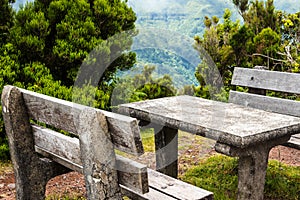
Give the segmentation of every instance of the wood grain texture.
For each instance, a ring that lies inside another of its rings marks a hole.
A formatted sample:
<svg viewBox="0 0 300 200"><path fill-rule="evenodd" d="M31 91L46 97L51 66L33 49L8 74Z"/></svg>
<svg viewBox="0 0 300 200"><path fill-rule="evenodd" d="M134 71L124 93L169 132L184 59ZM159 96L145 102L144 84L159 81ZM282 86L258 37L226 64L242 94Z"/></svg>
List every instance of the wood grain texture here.
<svg viewBox="0 0 300 200"><path fill-rule="evenodd" d="M32 125L32 129L34 137L35 145L36 146L47 151L52 153L53 154L68 160L77 165L82 165L82 164L80 156L79 139L75 138L72 138L62 134L46 128L35 125Z"/></svg>
<svg viewBox="0 0 300 200"><path fill-rule="evenodd" d="M89 108L89 107L55 98L22 89L21 89L23 96L28 112L30 118L47 124L63 130L67 131L76 135L81 135L78 133L79 117L80 113L85 109ZM103 113L106 117L114 146L118 149L122 151L136 155L140 155L144 152L140 136L137 120L129 117L97 109L94 109L96 112Z"/></svg>
<svg viewBox="0 0 300 200"><path fill-rule="evenodd" d="M49 129L35 125L32 125L36 148L36 151L44 156L49 158L73 170L83 173L82 168L82 164L80 156L79 139L66 136ZM142 165L141 164L125 158L118 155L116 155L116 163L120 184L137 191L137 192L144 193L148 191L148 182L146 170L146 166Z"/></svg>
<svg viewBox="0 0 300 200"><path fill-rule="evenodd" d="M213 193L192 185L173 178L156 171L149 169L148 168L149 184L149 192L144 194L139 194L125 187L122 187L122 193L135 200L173 200L213 200Z"/></svg>
<svg viewBox="0 0 300 200"><path fill-rule="evenodd" d="M263 70L244 68L235 67L233 74L232 80L231 84L236 85L249 87L263 89L278 91L292 93L300 94L300 74L274 71Z"/></svg>
<svg viewBox="0 0 300 200"><path fill-rule="evenodd" d="M236 85L247 86L249 87L249 93L254 93L260 95L253 95L245 93L230 91L229 102L264 110L293 116L300 117L300 102L291 100L265 96L266 94L266 89L285 92L295 93L299 94L300 78L300 74L282 72L266 71L251 69L239 68L235 68L234 75L233 74L232 84ZM292 135L289 141L282 145L297 149L300 149L300 138L298 137L300 134Z"/></svg>
<svg viewBox="0 0 300 200"><path fill-rule="evenodd" d="M229 100L230 103L232 103L240 105L272 112L299 117L300 117L300 102L291 100L278 98L253 94L241 92L234 91L230 91Z"/></svg>
<svg viewBox="0 0 300 200"><path fill-rule="evenodd" d="M148 169L149 186L154 189L173 197L183 200L184 199L188 200L192 199L196 200L205 199L212 199L213 194L210 192L200 188L181 181L158 172L150 169Z"/></svg>
<svg viewBox="0 0 300 200"><path fill-rule="evenodd" d="M158 172L148 169L148 178L145 178L147 170L145 166L118 155L116 157L118 169L119 182L122 186L123 193L135 199L167 200L182 199L211 199L212 193L162 174ZM52 159L57 162L81 173L82 173L82 169L81 162L79 157L80 153L78 148L79 146L79 140L75 138L69 138L69 137L45 128L33 125L34 135L35 136L37 152L41 153L42 155ZM148 180L150 185L148 191L145 185L148 185ZM56 144L57 139L62 141ZM136 185L143 184L143 187ZM45 138L49 138L47 143ZM142 172L139 176L137 172ZM137 180L143 180L138 183ZM73 152L70 154L65 152ZM133 171L136 173L128 173Z"/></svg>
<svg viewBox="0 0 300 200"><path fill-rule="evenodd" d="M127 158L117 155L116 154L117 161L116 168L117 166L119 182L126 187L131 189L135 189L135 191L141 194L143 194L149 192L148 177L147 167L144 165Z"/></svg>
<svg viewBox="0 0 300 200"><path fill-rule="evenodd" d="M34 146L34 139L25 104L22 97L22 94L18 88L10 86L4 86L2 94L2 99L3 116L6 133L8 137L11 159L13 164L16 183L16 199L34 199L39 200L45 199L45 191L47 182L54 177L70 171L57 163L53 162L48 159L42 159L35 153Z"/></svg>
<svg viewBox="0 0 300 200"><path fill-rule="evenodd" d="M130 199L137 200L179 200L176 198L172 197L167 194L163 193L152 188L149 188L149 192L144 194L136 193L138 192L128 189L130 188L122 187L121 185L121 191L123 195L129 197Z"/></svg>

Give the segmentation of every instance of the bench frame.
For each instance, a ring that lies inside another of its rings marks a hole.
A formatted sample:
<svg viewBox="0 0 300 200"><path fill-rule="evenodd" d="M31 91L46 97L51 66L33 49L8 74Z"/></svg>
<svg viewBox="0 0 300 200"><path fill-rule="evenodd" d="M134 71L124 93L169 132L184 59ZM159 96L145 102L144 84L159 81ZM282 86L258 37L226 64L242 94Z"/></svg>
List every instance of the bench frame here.
<svg viewBox="0 0 300 200"><path fill-rule="evenodd" d="M115 154L114 148L139 156L143 151L137 120L133 118L88 107L54 98L11 86L5 86L2 95L3 116L7 135L8 135L11 157L13 163L16 180L16 199L45 199L45 186L51 178L74 170L84 174L85 178L88 199L122 199L123 194L131 198L144 200L149 199L164 199L168 200L183 199L213 199L212 193L149 169L145 166L132 160ZM37 124L31 124L32 120L44 123L51 126L77 135L79 139L67 136Z"/></svg>

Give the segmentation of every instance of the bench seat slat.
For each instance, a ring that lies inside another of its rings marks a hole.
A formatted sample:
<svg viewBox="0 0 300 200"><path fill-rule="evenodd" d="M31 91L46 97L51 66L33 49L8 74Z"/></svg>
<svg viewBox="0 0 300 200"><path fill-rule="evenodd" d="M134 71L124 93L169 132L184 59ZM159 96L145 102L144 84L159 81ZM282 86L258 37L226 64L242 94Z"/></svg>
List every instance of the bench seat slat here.
<svg viewBox="0 0 300 200"><path fill-rule="evenodd" d="M295 136L293 137L300 140L300 134L296 134L292 136Z"/></svg>
<svg viewBox="0 0 300 200"><path fill-rule="evenodd" d="M274 71L263 70L246 68L235 67L233 75L231 84L234 85L244 86L248 87L278 91L292 93L300 94L300 74Z"/></svg>
<svg viewBox="0 0 300 200"><path fill-rule="evenodd" d="M82 164L80 156L80 150L79 139L69 137L46 128L35 125L32 125L32 128L34 136L35 144L37 152L71 169L82 173ZM116 155L116 167L118 170L119 183L127 187L135 190L141 193L147 192L149 188L148 187L147 168L146 166L129 159Z"/></svg>
<svg viewBox="0 0 300 200"><path fill-rule="evenodd" d="M213 193L187 183L181 181L148 168L149 187L171 196L177 199L185 200L195 199L193 200L208 199L212 199Z"/></svg>
<svg viewBox="0 0 300 200"><path fill-rule="evenodd" d="M295 134L297 135L293 135L289 141L285 144L282 144L285 146L297 149L300 149L300 134Z"/></svg>
<svg viewBox="0 0 300 200"><path fill-rule="evenodd" d="M20 89L23 95L24 100L27 107L29 116L30 118L47 124L63 130L67 131L76 135L80 135L77 130L76 124L79 124L79 116L81 112L85 109L89 107L55 98L29 91L28 90ZM102 112L106 116L113 143L116 148L122 151L136 155L140 155L144 152L140 136L138 124L137 120L133 118L97 109L94 109L98 112Z"/></svg>
<svg viewBox="0 0 300 200"><path fill-rule="evenodd" d="M190 199L197 200L213 200L213 193L192 185L173 178L148 168L149 190L149 192L145 194L138 194L131 190L125 189L122 193L133 199L138 200L149 200L147 199L156 200L192 200Z"/></svg>
<svg viewBox="0 0 300 200"><path fill-rule="evenodd" d="M142 194L136 192L125 187L122 187L121 185L121 190L122 194L130 198L130 199L137 200L179 200L166 194L160 192L150 187L148 193Z"/></svg>

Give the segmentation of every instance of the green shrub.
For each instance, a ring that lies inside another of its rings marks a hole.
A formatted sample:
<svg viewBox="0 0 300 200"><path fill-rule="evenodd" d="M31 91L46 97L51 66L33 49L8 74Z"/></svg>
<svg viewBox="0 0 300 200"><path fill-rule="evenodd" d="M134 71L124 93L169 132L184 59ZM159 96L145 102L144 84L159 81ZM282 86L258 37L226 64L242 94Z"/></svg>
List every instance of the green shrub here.
<svg viewBox="0 0 300 200"><path fill-rule="evenodd" d="M8 145L7 138L1 138L0 136L0 161L6 161L10 160L9 146Z"/></svg>
<svg viewBox="0 0 300 200"><path fill-rule="evenodd" d="M199 165L192 168L187 171L181 178L183 180L197 186L213 192L216 200L220 199L223 200L232 200L236 199L238 179L238 163L236 158L231 158L226 156L220 155L214 155L202 161ZM266 178L265 189L264 193L265 199L271 199L300 200L300 167L295 167L286 165L272 159L269 163Z"/></svg>

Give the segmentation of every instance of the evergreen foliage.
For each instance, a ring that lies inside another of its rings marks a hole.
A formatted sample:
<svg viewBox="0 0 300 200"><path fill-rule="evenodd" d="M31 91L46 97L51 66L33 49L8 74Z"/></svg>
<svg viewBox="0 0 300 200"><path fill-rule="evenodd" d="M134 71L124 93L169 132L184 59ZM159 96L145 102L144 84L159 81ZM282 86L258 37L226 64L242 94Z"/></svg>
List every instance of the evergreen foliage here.
<svg viewBox="0 0 300 200"><path fill-rule="evenodd" d="M228 92L231 88L230 83L234 67L244 67L265 66L271 70L295 72L299 72L300 57L298 53L300 49L299 43L300 35L299 26L300 18L300 12L289 14L275 8L273 0L259 1L232 0L239 10L244 20L244 24L238 20L232 22L231 15L231 11L227 9L224 13L222 20L217 20L216 16L210 17L206 16L204 20L204 24L206 28L205 32L202 37L195 36L195 48L198 49L203 62L198 67L195 74L201 86L195 88L197 96L208 98L214 98L224 100L228 96ZM207 83L207 77L213 77L211 74L216 72L211 70L212 63L204 58L207 53L210 55L223 79L223 89L217 88L221 85L216 83L218 77ZM212 95L210 95L214 90L219 90ZM204 51L199 47L205 48Z"/></svg>
<svg viewBox="0 0 300 200"><path fill-rule="evenodd" d="M101 71L105 74L97 73L89 73L98 75L97 80L93 85L94 89L83 94L88 95L92 92L91 96L95 97L93 106L105 109L110 109L110 95L114 87L116 71L130 68L135 61L135 54L130 52L126 53L121 52L129 49L131 44L131 37L107 42L106 40L124 31L134 31L136 16L132 9L123 0L96 0L92 1L82 0L38 0L26 4L20 7L18 11L14 12L12 8L12 0L1 0L0 3L0 42L0 92L2 92L3 86L8 84L13 85L55 97L71 101L74 99L87 99L83 96L78 96L82 93L76 93L80 88L73 88L79 69L90 67L92 70L97 71L97 68L92 68L97 63L103 63L101 59L106 58L106 68ZM0 118L0 159L6 159L9 157L2 116ZM97 57L88 56L91 51L96 48ZM118 57L110 58L111 52L117 52ZM86 77L85 84L95 77Z"/></svg>
<svg viewBox="0 0 300 200"><path fill-rule="evenodd" d="M173 85L172 79L169 75L165 75L161 77L156 78L153 76L156 67L149 65L145 65L140 73L136 73L133 77L129 76L126 76L120 79L119 82L112 95L112 101L114 105L118 105L124 103L140 101L144 100L153 99L172 96L176 95L177 91Z"/></svg>
<svg viewBox="0 0 300 200"><path fill-rule="evenodd" d="M9 29L12 27L13 23L13 16L14 12L12 8L11 4L14 3L14 0L0 0L0 14L1 12L0 19L0 39L1 37L0 43L0 47L6 43L8 38L9 33Z"/></svg>
<svg viewBox="0 0 300 200"><path fill-rule="evenodd" d="M20 51L19 60L20 64L25 64L31 62L38 62L45 63L53 76L56 80L61 80L63 85L72 86L76 77L77 72L83 61L89 53L93 49L102 42L116 33L123 31L130 30L134 28L135 15L131 9L127 7L126 3L119 0L112 1L102 0L90 1L78 0L66 1L68 0L49 1L47 2L38 0L28 4L17 12L16 16L15 25L11 30L11 43ZM114 71L120 66L110 66L110 70ZM106 77L107 80L112 77Z"/></svg>

